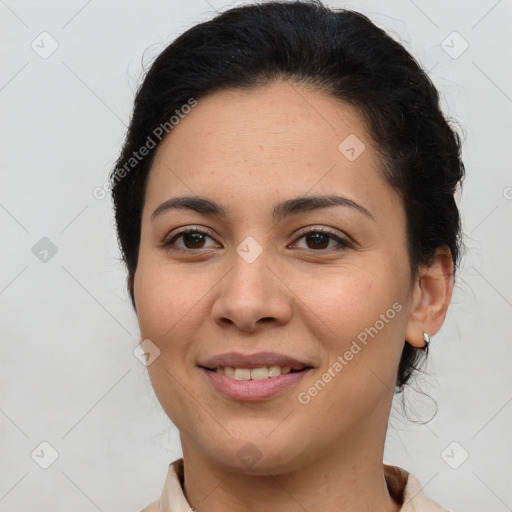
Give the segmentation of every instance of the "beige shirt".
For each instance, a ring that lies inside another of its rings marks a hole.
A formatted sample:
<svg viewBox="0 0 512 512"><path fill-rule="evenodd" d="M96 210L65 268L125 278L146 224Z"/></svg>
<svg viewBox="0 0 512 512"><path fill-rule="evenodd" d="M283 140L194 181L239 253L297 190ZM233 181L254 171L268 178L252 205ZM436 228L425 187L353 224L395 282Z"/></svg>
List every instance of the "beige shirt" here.
<svg viewBox="0 0 512 512"><path fill-rule="evenodd" d="M420 483L412 474L401 468L384 464L384 475L391 496L401 505L400 512L449 512L434 501L425 496ZM183 491L183 482L184 474L182 457L169 465L168 473L160 499L152 503L140 512L190 512L194 511L187 501Z"/></svg>

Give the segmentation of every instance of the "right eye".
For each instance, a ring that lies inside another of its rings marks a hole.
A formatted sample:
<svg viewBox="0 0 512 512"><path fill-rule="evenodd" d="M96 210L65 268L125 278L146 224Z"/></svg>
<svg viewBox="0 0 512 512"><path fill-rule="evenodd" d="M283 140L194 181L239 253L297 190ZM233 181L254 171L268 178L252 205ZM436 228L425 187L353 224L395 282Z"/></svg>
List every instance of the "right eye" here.
<svg viewBox="0 0 512 512"><path fill-rule="evenodd" d="M163 242L162 246L168 249L178 248L179 250L196 252L199 249L209 248L204 245L206 239L208 238L212 239L213 232L209 230L204 231L197 228L186 228L174 234L167 240ZM176 241L181 238L183 241L183 246L176 245ZM210 246L211 247L218 247L218 245Z"/></svg>

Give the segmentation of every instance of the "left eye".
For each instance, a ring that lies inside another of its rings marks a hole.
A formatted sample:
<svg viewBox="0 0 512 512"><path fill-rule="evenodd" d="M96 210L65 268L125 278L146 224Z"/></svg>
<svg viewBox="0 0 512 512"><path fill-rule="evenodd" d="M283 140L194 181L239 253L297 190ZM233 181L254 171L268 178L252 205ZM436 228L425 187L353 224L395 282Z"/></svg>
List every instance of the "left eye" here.
<svg viewBox="0 0 512 512"><path fill-rule="evenodd" d="M307 245L306 249L317 250L332 249L333 245L329 247L330 242L335 242L334 247L339 246L336 248L341 249L351 247L351 244L346 240L329 231L317 228L301 233L297 240L305 239Z"/></svg>

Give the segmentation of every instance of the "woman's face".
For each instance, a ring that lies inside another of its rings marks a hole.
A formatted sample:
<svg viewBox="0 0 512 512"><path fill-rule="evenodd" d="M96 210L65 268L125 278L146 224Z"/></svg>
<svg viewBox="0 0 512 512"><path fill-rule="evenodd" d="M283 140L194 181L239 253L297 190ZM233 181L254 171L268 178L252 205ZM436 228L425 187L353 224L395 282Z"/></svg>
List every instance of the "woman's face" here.
<svg viewBox="0 0 512 512"><path fill-rule="evenodd" d="M359 450L383 442L397 371L412 306L412 289L406 245L406 217L398 194L383 181L375 149L356 110L334 98L296 84L281 82L253 91L224 90L199 100L197 106L176 125L160 146L149 176L142 219L140 251L134 282L134 295L142 339L149 339L161 352L147 368L160 404L181 433L183 451L247 472L288 471L324 456ZM264 379L265 369L251 373L256 378L246 381L251 367L289 366L285 360L250 357L260 353L292 357L309 369ZM239 367L233 379L200 366ZM196 200L177 207L164 202L186 196ZM235 352L248 360L220 359L213 363L209 360ZM339 197L328 206L307 198ZM202 233L182 234L185 229L196 229Z"/></svg>

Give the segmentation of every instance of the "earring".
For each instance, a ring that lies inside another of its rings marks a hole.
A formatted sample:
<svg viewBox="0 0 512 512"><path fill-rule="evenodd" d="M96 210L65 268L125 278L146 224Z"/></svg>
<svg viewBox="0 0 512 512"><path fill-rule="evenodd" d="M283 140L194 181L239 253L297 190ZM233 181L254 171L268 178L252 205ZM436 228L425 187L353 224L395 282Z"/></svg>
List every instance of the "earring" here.
<svg viewBox="0 0 512 512"><path fill-rule="evenodd" d="M423 347L423 351L424 350L426 354L428 354L430 341L430 336L427 334L429 333L424 332L423 334L423 338L425 343Z"/></svg>

